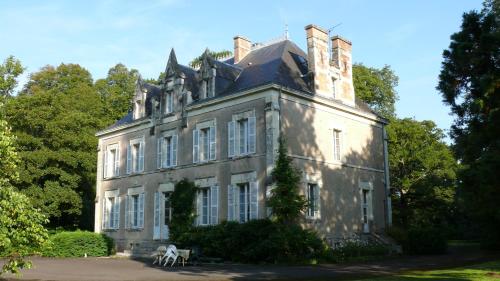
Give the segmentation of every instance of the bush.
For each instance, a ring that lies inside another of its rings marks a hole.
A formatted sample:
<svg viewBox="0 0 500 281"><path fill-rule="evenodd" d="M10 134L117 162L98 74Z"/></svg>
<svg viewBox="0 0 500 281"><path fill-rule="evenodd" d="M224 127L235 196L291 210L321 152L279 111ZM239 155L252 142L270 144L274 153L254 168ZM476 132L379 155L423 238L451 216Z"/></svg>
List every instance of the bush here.
<svg viewBox="0 0 500 281"><path fill-rule="evenodd" d="M328 262L339 263L348 261L368 259L372 257L376 257L388 255L390 253L390 249L388 246L378 243L356 240L358 241L347 241L342 245L334 249L329 248L325 252L322 258Z"/></svg>
<svg viewBox="0 0 500 281"><path fill-rule="evenodd" d="M261 220L253 220L242 224L234 222L223 222L219 225L204 227L194 227L188 235L183 235L183 241L175 241L184 247L199 246L205 256L230 260L235 262L254 263L303 262L318 257L322 251L323 244L313 231L303 229L299 226L293 225L284 225L265 219Z"/></svg>
<svg viewBox="0 0 500 281"><path fill-rule="evenodd" d="M78 231L70 232L66 231L57 233L49 237L49 241L45 246L43 252L43 256L54 257L82 257L86 254L89 256L106 256L112 254L113 246L113 240L106 235L85 231Z"/></svg>
<svg viewBox="0 0 500 281"><path fill-rule="evenodd" d="M397 227L392 227L387 230L387 234L403 247L403 252L407 254L413 254L417 255L426 254L442 254L446 252L447 246L446 231L439 227L422 225L423 226L411 226L408 230Z"/></svg>

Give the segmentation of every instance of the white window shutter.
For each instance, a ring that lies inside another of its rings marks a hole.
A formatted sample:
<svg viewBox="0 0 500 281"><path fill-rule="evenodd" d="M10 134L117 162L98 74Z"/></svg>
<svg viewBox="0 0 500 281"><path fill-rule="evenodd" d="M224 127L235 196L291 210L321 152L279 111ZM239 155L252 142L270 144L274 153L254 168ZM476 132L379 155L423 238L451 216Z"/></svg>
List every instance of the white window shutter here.
<svg viewBox="0 0 500 281"><path fill-rule="evenodd" d="M132 150L131 152L132 146L131 148L130 142L127 147L127 168L126 170L127 174L130 174L132 169Z"/></svg>
<svg viewBox="0 0 500 281"><path fill-rule="evenodd" d="M250 182L250 219L257 219L258 217L258 183L256 182Z"/></svg>
<svg viewBox="0 0 500 281"><path fill-rule="evenodd" d="M162 168L162 151L163 141L163 137L161 137L157 139L157 167L158 169Z"/></svg>
<svg viewBox="0 0 500 281"><path fill-rule="evenodd" d="M370 221L373 221L374 219L373 210L373 206L372 195L373 191L371 190L370 190L367 195L368 205L368 213L369 217L368 217Z"/></svg>
<svg viewBox="0 0 500 281"><path fill-rule="evenodd" d="M103 208L102 215L102 229L107 229L107 219L108 215L107 212L107 208L106 204L107 198L103 196L102 204Z"/></svg>
<svg viewBox="0 0 500 281"><path fill-rule="evenodd" d="M139 202L138 219L138 226L139 228L143 228L144 226L144 193L140 193L142 194L139 194Z"/></svg>
<svg viewBox="0 0 500 281"><path fill-rule="evenodd" d="M113 227L114 229L118 229L119 227L119 205L120 207L119 197L115 197L114 200L114 204L112 208L113 208Z"/></svg>
<svg viewBox="0 0 500 281"><path fill-rule="evenodd" d="M116 154L115 169L115 176L119 176L120 172L120 162L121 158L120 151L120 147L118 146L116 150Z"/></svg>
<svg viewBox="0 0 500 281"><path fill-rule="evenodd" d="M314 188L314 208L314 215L313 213L314 218L318 218L319 220L321 212L320 211L320 204L321 200L320 195L320 189L319 185L315 185Z"/></svg>
<svg viewBox="0 0 500 281"><path fill-rule="evenodd" d="M214 225L218 224L218 212L219 192L219 186L217 185L215 185L211 187L210 192L211 200L210 204L211 212L210 224Z"/></svg>
<svg viewBox="0 0 500 281"><path fill-rule="evenodd" d="M103 174L104 178L107 178L108 176L108 151L106 147L106 150L104 152L104 163Z"/></svg>
<svg viewBox="0 0 500 281"><path fill-rule="evenodd" d="M248 153L255 153L256 151L256 118L254 117L249 117L248 120Z"/></svg>
<svg viewBox="0 0 500 281"><path fill-rule="evenodd" d="M197 200L196 204L197 216L196 221L196 225L201 225L202 221L202 211L203 207L202 204L202 192L199 191L201 190L198 190L196 200Z"/></svg>
<svg viewBox="0 0 500 281"><path fill-rule="evenodd" d="M160 194L159 192L155 192L154 197L154 224L153 239L155 240L160 239Z"/></svg>
<svg viewBox="0 0 500 281"><path fill-rule="evenodd" d="M131 196L127 195L125 197L125 224L124 228L127 229L131 228L130 227L130 197Z"/></svg>
<svg viewBox="0 0 500 281"><path fill-rule="evenodd" d="M199 161L199 130L195 129L194 131L193 129L193 163L198 163Z"/></svg>
<svg viewBox="0 0 500 281"><path fill-rule="evenodd" d="M144 140L141 140L139 144L139 167L138 171L144 171L144 144L145 146Z"/></svg>
<svg viewBox="0 0 500 281"><path fill-rule="evenodd" d="M209 145L210 143L209 149L210 153L209 158L211 160L215 160L216 158L216 128L215 126L211 126L209 130Z"/></svg>
<svg viewBox="0 0 500 281"><path fill-rule="evenodd" d="M235 155L235 121L230 121L232 122L228 122L228 157L234 157Z"/></svg>
<svg viewBox="0 0 500 281"><path fill-rule="evenodd" d="M235 220L234 215L235 215L234 212L234 192L233 187L232 185L228 185L227 192L228 190L228 206L227 211L228 209L227 220L230 221L231 221Z"/></svg>
<svg viewBox="0 0 500 281"><path fill-rule="evenodd" d="M177 135L173 135L171 141L171 146L172 150L171 155L172 158L171 163L172 166L177 166L177 145L178 137Z"/></svg>

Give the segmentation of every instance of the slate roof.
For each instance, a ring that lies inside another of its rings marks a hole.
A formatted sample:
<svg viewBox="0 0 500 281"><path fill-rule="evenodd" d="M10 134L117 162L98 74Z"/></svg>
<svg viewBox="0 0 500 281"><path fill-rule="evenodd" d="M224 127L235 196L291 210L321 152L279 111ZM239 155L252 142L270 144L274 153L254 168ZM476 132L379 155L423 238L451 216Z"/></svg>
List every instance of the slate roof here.
<svg viewBox="0 0 500 281"><path fill-rule="evenodd" d="M238 63L234 65L234 57L224 61L213 60L216 70L216 82L215 97L209 98L211 99L268 84L275 84L311 95L313 94L312 83L312 76L308 69L307 55L294 43L288 40L284 40L258 48L253 50ZM185 75L185 86L187 90L192 91L194 103L200 103L210 99L198 100L198 71L190 67L179 64L177 64L174 53L173 55L177 69ZM151 113L151 98L159 95L161 91L159 87L145 83L144 86L148 88L148 97L146 103L146 111L148 117ZM355 101L356 108L362 111L377 114L367 104L357 98ZM131 111L125 117L113 124L110 128L133 122Z"/></svg>

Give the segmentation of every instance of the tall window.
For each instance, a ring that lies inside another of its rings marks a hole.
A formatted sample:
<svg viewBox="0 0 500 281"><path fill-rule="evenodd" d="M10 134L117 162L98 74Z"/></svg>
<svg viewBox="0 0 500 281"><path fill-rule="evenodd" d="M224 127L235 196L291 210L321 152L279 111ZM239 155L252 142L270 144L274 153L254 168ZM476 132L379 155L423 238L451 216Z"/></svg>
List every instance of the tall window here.
<svg viewBox="0 0 500 281"><path fill-rule="evenodd" d="M134 139L136 140L131 140L128 146L127 155L127 174L141 172L144 170L144 140L142 139Z"/></svg>
<svg viewBox="0 0 500 281"><path fill-rule="evenodd" d="M165 137L158 139L158 168L168 168L173 167L177 165L177 151L178 139L177 135L170 135Z"/></svg>
<svg viewBox="0 0 500 281"><path fill-rule="evenodd" d="M211 160L216 160L216 130L215 126L208 126L197 129L193 131L193 163L204 162Z"/></svg>
<svg viewBox="0 0 500 281"><path fill-rule="evenodd" d="M116 190L114 191L109 191L105 192L103 203L103 229L119 229L120 209L120 201L118 195L118 191Z"/></svg>
<svg viewBox="0 0 500 281"><path fill-rule="evenodd" d="M255 153L256 149L256 121L255 117L249 117L247 118L242 118L236 121L232 121L228 123L228 157L247 155L248 154Z"/></svg>
<svg viewBox="0 0 500 281"><path fill-rule="evenodd" d="M169 91L171 92L167 92L165 98L165 112L166 114L174 112L173 111L173 92Z"/></svg>
<svg viewBox="0 0 500 281"><path fill-rule="evenodd" d="M172 219L173 209L172 210L170 195L171 197L172 192L163 192L164 198L164 225L169 225Z"/></svg>
<svg viewBox="0 0 500 281"><path fill-rule="evenodd" d="M119 146L118 144L114 144L112 145L108 145L105 152L104 153L104 178L108 178L112 177L120 175L119 174L119 160L120 162Z"/></svg>
<svg viewBox="0 0 500 281"><path fill-rule="evenodd" d="M197 225L214 225L218 223L218 189L219 191L218 185L214 185L214 186L202 188L198 190L197 197Z"/></svg>
<svg viewBox="0 0 500 281"><path fill-rule="evenodd" d="M246 222L250 220L250 194L249 185L248 183L238 184L239 192L239 222L244 223L242 222Z"/></svg>
<svg viewBox="0 0 500 281"><path fill-rule="evenodd" d="M342 134L340 130L335 129L334 131L333 129L333 156L334 160L339 161L341 160L341 134Z"/></svg>
<svg viewBox="0 0 500 281"><path fill-rule="evenodd" d="M307 183L307 198L308 204L307 217L310 218L315 219L319 218L320 214L320 199L319 186L316 184Z"/></svg>

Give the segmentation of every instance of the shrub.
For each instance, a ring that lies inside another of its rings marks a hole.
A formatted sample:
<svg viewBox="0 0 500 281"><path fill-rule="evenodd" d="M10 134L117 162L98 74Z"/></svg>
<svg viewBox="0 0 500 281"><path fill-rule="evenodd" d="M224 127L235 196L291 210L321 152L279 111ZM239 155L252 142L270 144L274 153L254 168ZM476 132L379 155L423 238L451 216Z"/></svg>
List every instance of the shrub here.
<svg viewBox="0 0 500 281"><path fill-rule="evenodd" d="M197 188L195 184L187 179L184 179L175 184L174 191L170 198L173 210L170 232L170 237L175 241L186 239L182 237L182 236L190 232L193 225L194 220L195 206L193 203L195 199L196 195Z"/></svg>
<svg viewBox="0 0 500 281"><path fill-rule="evenodd" d="M329 248L325 252L322 258L328 262L339 263L348 261L364 259L388 255L390 252L390 248L387 246L379 243L358 240L354 241L347 241L340 246L334 249Z"/></svg>
<svg viewBox="0 0 500 281"><path fill-rule="evenodd" d="M111 254L113 249L113 243L112 239L105 235L86 231L78 231L70 232L66 231L57 233L51 236L43 251L43 256L56 257L82 257L86 254L89 256L106 256Z"/></svg>
<svg viewBox="0 0 500 281"><path fill-rule="evenodd" d="M425 225L418 225L410 227L408 230L398 227L392 227L388 229L386 233L402 246L405 254L414 254L418 255L425 254L441 254L446 252L447 248L446 231L440 227Z"/></svg>
<svg viewBox="0 0 500 281"><path fill-rule="evenodd" d="M322 251L323 247L322 241L317 237L315 233L309 230L305 230L296 225L283 225L266 219L254 220L240 224L236 222L223 222L219 225L204 227L194 227L188 235L183 235L183 241L175 241L184 247L199 246L205 256L220 258L237 262L252 263L259 263L264 262L268 263L287 262L302 262L319 256Z"/></svg>

